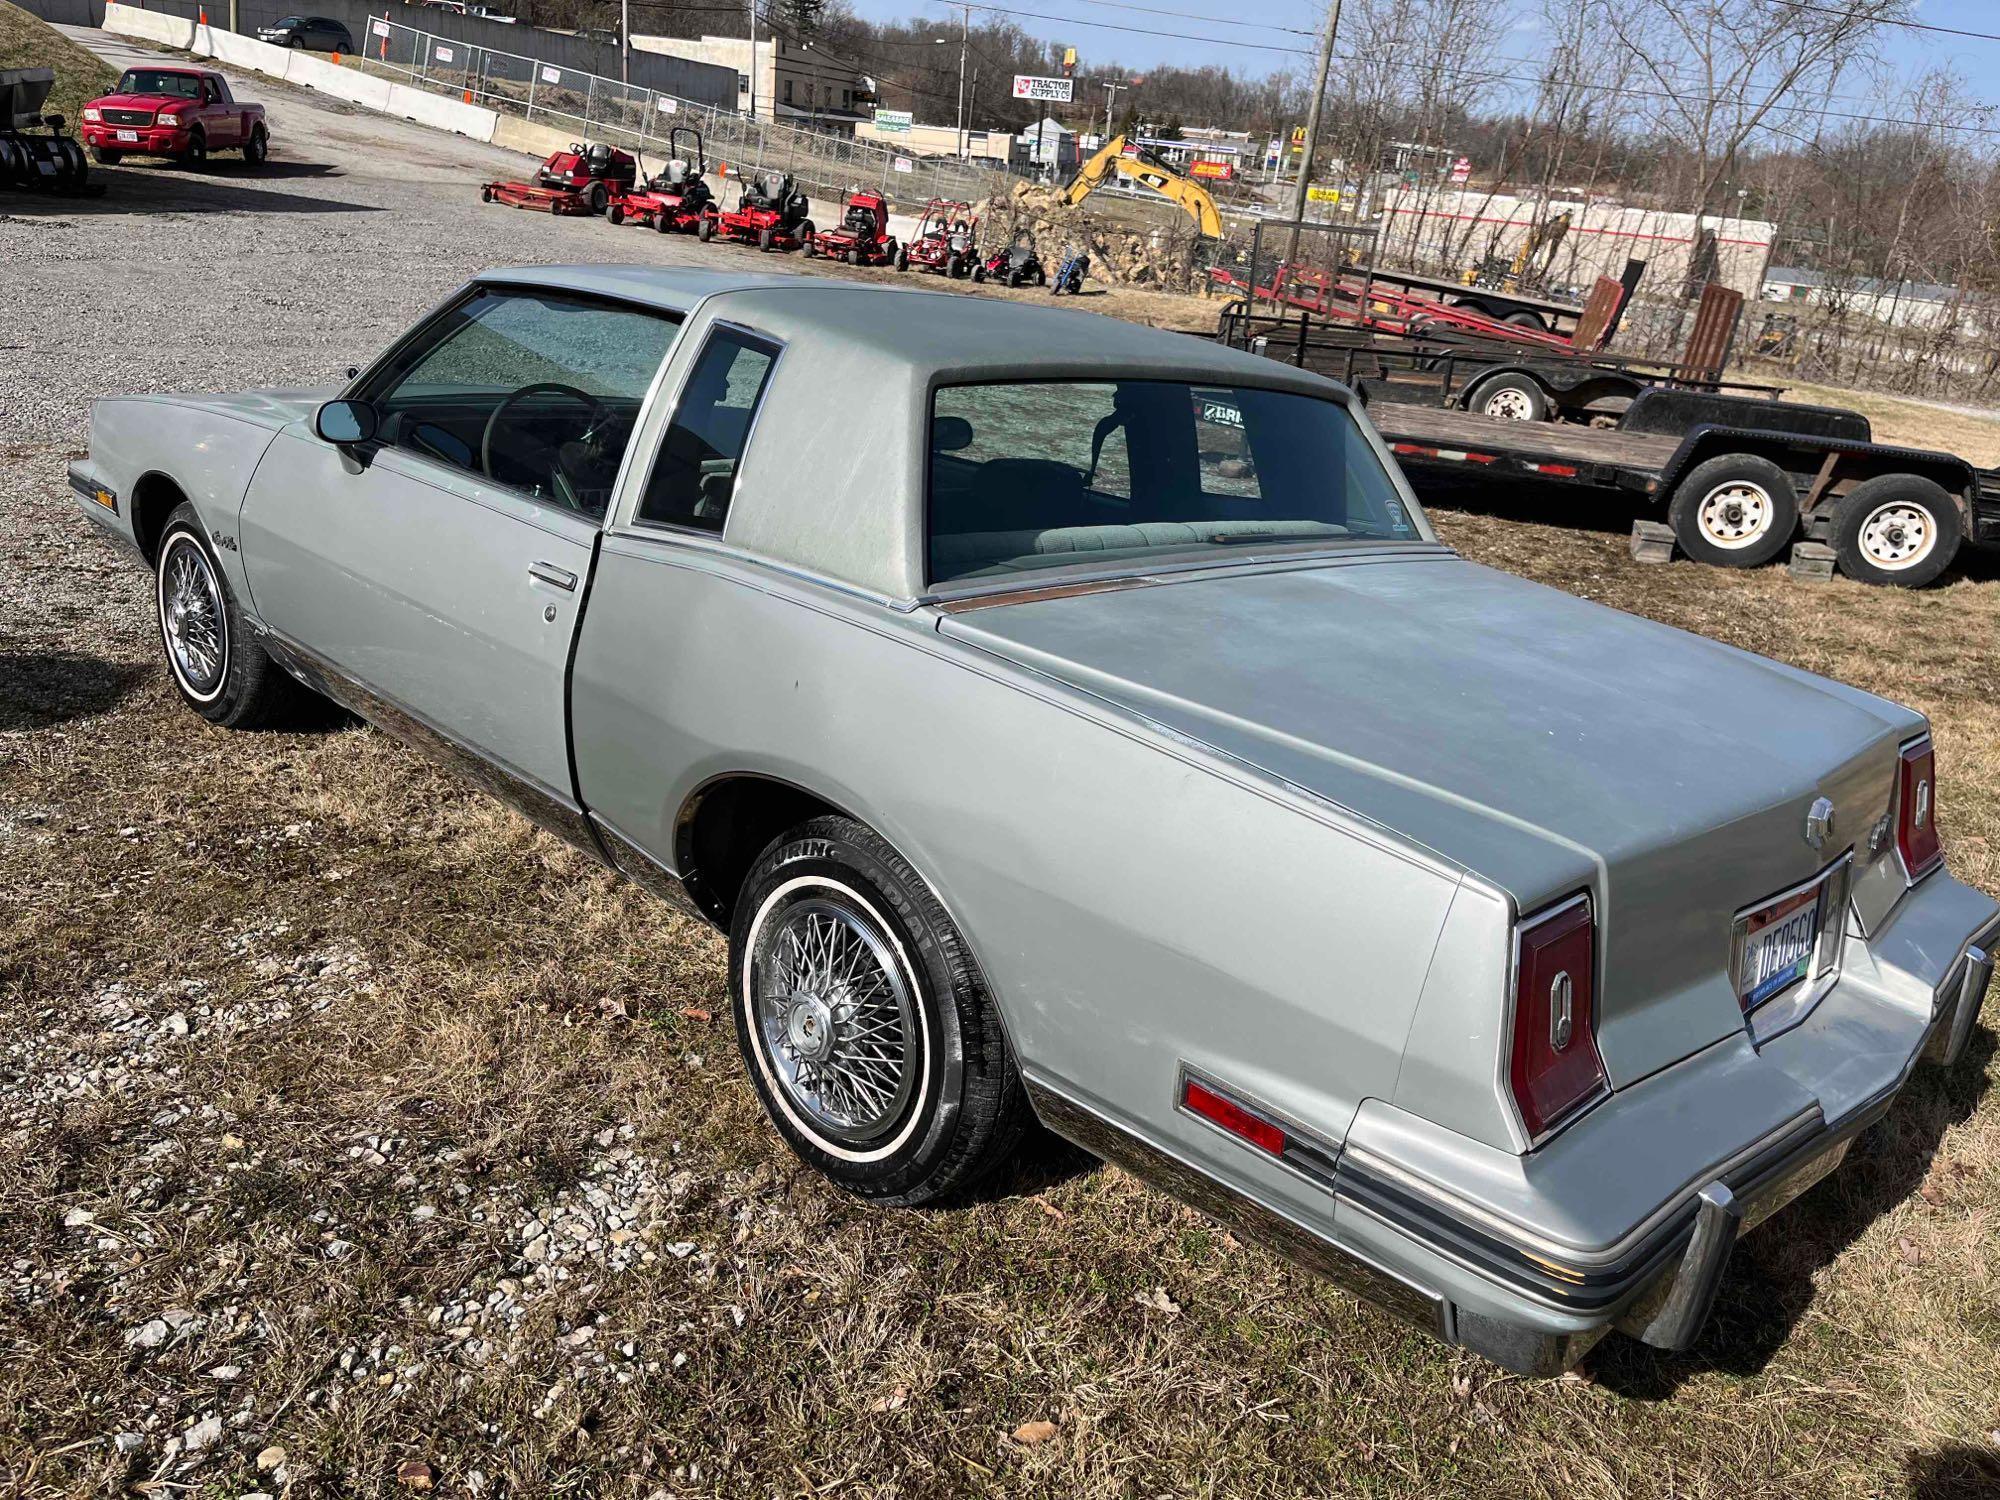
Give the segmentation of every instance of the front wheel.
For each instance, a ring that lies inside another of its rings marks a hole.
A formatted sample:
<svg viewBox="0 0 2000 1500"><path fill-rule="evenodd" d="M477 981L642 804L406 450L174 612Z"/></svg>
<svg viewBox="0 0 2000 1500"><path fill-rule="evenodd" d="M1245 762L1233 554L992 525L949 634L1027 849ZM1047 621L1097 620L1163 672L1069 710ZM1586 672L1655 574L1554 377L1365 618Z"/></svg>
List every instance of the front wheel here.
<svg viewBox="0 0 2000 1500"><path fill-rule="evenodd" d="M202 170L207 166L208 148L205 133L198 127L192 134L188 143L179 160L184 167L194 170Z"/></svg>
<svg viewBox="0 0 2000 1500"><path fill-rule="evenodd" d="M260 166L268 157L268 137L266 131L261 128L255 128L243 148L243 158L246 165L252 168Z"/></svg>
<svg viewBox="0 0 2000 1500"><path fill-rule="evenodd" d="M773 247L775 240L775 235L773 229L767 227L759 230L757 242L760 251L769 252Z"/></svg>
<svg viewBox="0 0 2000 1500"><path fill-rule="evenodd" d="M100 165L108 166L117 164L122 158L123 153L118 151L94 146L91 150L92 159Z"/></svg>
<svg viewBox="0 0 2000 1500"><path fill-rule="evenodd" d="M1847 576L1869 584L1920 587L1935 581L1951 563L1963 540L1963 518L1952 494L1931 480L1914 474L1882 475L1859 484L1841 500L1835 517L1834 542L1840 571Z"/></svg>
<svg viewBox="0 0 2000 1500"><path fill-rule="evenodd" d="M591 184L586 191L585 200L589 212L594 215L605 214L609 199L608 189L603 182Z"/></svg>
<svg viewBox="0 0 2000 1500"><path fill-rule="evenodd" d="M877 834L850 819L828 815L803 824L765 848L744 883L731 930L730 985L739 1045L761 1101L791 1150L834 1182L859 1196L899 1206L925 1203L964 1188L1006 1160L1030 1117L1027 1101L994 1004L964 940L923 879Z"/></svg>
<svg viewBox="0 0 2000 1500"><path fill-rule="evenodd" d="M622 205L612 204L606 210L606 218L608 223L613 226L620 226L624 221L624 211Z"/></svg>
<svg viewBox="0 0 2000 1500"><path fill-rule="evenodd" d="M175 686L187 706L212 723L232 728L258 727L278 721L299 705L303 692L251 637L226 577L208 544L198 515L191 504L182 504L172 513L163 532L156 563L156 614L162 642Z"/></svg>
<svg viewBox="0 0 2000 1500"><path fill-rule="evenodd" d="M715 230L715 219L708 217L703 217L699 222L697 229L697 237L700 242L707 243L712 240Z"/></svg>
<svg viewBox="0 0 2000 1500"><path fill-rule="evenodd" d="M1698 465L1675 487L1667 520L1682 550L1694 560L1718 566L1744 568L1759 566L1776 558L1792 540L1800 521L1796 492L1789 475L1770 460L1747 454L1724 454Z"/></svg>

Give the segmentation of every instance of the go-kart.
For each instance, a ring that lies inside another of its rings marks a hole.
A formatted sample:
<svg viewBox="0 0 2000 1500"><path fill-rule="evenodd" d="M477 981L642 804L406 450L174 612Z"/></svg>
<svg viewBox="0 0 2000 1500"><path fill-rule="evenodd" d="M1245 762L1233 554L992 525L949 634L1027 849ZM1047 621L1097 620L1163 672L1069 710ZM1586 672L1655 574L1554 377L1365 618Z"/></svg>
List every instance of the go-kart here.
<svg viewBox="0 0 2000 1500"><path fill-rule="evenodd" d="M558 214L603 214L613 197L630 194L635 184L638 164L632 154L603 143L572 143L564 150L550 154L531 182L495 181L482 184L481 200Z"/></svg>
<svg viewBox="0 0 2000 1500"><path fill-rule="evenodd" d="M887 201L875 193L853 193L845 200L842 219L838 226L804 238L804 252L807 257L823 256L842 260L851 265L882 265L898 258L898 243L889 233L889 213Z"/></svg>
<svg viewBox="0 0 2000 1500"><path fill-rule="evenodd" d="M1002 281L1009 287L1017 287L1030 282L1040 285L1047 285L1047 273L1036 252L1032 236L1024 231L1016 234L1012 243L994 254L973 270L972 278L976 284L991 279Z"/></svg>
<svg viewBox="0 0 2000 1500"><path fill-rule="evenodd" d="M761 250L790 251L801 247L815 236L807 196L798 190L790 173L773 172L760 175L740 198L736 210L711 212L702 216L697 233L705 242L719 235L726 239L757 244Z"/></svg>
<svg viewBox="0 0 2000 1500"><path fill-rule="evenodd" d="M624 194L612 197L605 213L612 225L635 223L651 226L656 232L695 232L705 216L714 209L715 198L705 179L705 157L701 133L692 126L676 126L669 135L669 158L663 170Z"/></svg>
<svg viewBox="0 0 2000 1500"><path fill-rule="evenodd" d="M896 257L897 270L912 268L943 274L953 279L969 274L975 266L978 218L968 202L933 199L927 205L916 236Z"/></svg>

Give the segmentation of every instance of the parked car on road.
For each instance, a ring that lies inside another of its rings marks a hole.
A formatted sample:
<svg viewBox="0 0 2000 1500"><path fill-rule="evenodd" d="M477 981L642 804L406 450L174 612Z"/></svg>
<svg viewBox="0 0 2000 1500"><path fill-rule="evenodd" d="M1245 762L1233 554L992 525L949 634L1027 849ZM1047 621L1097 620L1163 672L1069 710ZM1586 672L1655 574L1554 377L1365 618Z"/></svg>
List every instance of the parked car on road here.
<svg viewBox="0 0 2000 1500"><path fill-rule="evenodd" d="M219 72L193 67L148 65L125 70L114 92L87 102L81 110L83 139L97 162L110 165L129 155L168 157L197 168L215 151L237 150L251 167L263 163L269 152L269 134L263 105L236 100L226 79Z"/></svg>
<svg viewBox="0 0 2000 1500"><path fill-rule="evenodd" d="M561 836L729 934L729 1000L749 1078L784 1141L839 1185L884 1204L926 1203L978 1181L1035 1117L1438 1335L1525 1373L1563 1370L1613 1327L1669 1349L1696 1338L1738 1236L1833 1169L1924 1060L1961 1057L1989 982L2000 907L1943 869L1933 748L1922 716L1863 692L1465 561L1444 546L1346 389L1279 363L1086 314L776 276L593 266L489 272L454 295L342 388L103 399L71 481L84 512L153 567L160 638L177 693L212 724L264 723L307 687L442 756Z"/></svg>
<svg viewBox="0 0 2000 1500"><path fill-rule="evenodd" d="M259 39L278 46L332 53L352 54L356 49L352 36L342 21L324 16L289 16L268 27L261 28L256 32Z"/></svg>

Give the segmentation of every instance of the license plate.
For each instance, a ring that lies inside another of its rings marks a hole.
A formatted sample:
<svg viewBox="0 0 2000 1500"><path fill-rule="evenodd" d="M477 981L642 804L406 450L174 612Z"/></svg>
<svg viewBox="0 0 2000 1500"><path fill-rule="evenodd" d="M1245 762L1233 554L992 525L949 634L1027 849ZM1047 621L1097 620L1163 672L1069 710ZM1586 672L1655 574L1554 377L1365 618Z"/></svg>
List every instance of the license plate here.
<svg viewBox="0 0 2000 1500"><path fill-rule="evenodd" d="M116 132L116 137L119 141L130 142L136 142L139 138L137 130L132 130L121 129Z"/></svg>
<svg viewBox="0 0 2000 1500"><path fill-rule="evenodd" d="M1737 976L1740 1001L1746 1012L1770 999L1809 974L1817 946L1823 894L1826 887L1823 883L1779 899L1747 915Z"/></svg>

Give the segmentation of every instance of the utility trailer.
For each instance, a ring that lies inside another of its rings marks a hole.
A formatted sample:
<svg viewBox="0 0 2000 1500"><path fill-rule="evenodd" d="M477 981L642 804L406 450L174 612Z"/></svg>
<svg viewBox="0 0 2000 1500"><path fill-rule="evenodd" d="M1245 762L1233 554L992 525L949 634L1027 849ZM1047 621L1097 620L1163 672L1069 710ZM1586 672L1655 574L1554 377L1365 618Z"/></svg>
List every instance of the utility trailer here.
<svg viewBox="0 0 2000 1500"><path fill-rule="evenodd" d="M1773 560L1800 536L1832 544L1842 573L1868 583L1914 587L1932 582L1949 567L1962 543L2000 547L2000 470L1980 470L1954 454L1875 443L1866 416L1834 408L1759 401L1752 426L1715 394L1654 388L1641 392L1613 428L1531 423L1402 403L1370 402L1368 416L1414 480L1476 475L1585 496L1617 491L1663 505L1680 550L1696 560L1729 567L1753 567Z"/></svg>
<svg viewBox="0 0 2000 1500"><path fill-rule="evenodd" d="M1601 279L1574 344L1560 348L1432 328L1407 329L1377 320L1362 326L1345 317L1316 316L1307 306L1265 314L1247 299L1229 302L1218 316L1216 341L1325 373L1365 392L1370 399L1436 406L1525 421L1611 419L1626 409L1644 389L1663 387L1775 402L1784 388L1723 378L1741 316L1743 295L1716 283L1704 288L1683 354L1672 363L1634 359L1603 352L1623 303L1623 284Z"/></svg>

